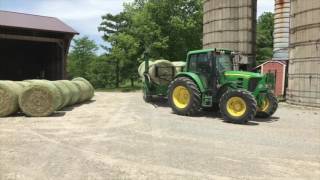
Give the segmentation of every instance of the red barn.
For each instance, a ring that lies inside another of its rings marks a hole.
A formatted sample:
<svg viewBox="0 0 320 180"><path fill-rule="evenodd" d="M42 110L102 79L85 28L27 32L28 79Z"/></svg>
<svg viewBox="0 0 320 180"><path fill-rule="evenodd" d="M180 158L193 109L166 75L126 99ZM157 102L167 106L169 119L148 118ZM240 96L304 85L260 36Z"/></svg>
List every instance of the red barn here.
<svg viewBox="0 0 320 180"><path fill-rule="evenodd" d="M49 17L29 14L5 11L0 10L0 61L1 59L0 68L0 80L14 80L37 79L58 80L67 78L66 68L67 62L67 56L70 44L73 37L78 34L75 30L58 19L53 17Z"/></svg>
<svg viewBox="0 0 320 180"><path fill-rule="evenodd" d="M270 60L256 67L261 69L261 73L265 74L268 73L273 73L275 76L275 83L274 92L276 96L283 96L285 92L286 71L286 62Z"/></svg>

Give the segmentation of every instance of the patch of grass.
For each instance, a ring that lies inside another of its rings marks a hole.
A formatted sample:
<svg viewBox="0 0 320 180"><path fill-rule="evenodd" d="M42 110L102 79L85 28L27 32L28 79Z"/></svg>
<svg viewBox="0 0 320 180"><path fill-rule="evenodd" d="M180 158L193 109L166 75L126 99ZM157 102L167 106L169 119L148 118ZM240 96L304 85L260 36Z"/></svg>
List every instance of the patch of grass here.
<svg viewBox="0 0 320 180"><path fill-rule="evenodd" d="M132 92L141 90L142 88L141 86L137 86L131 87L132 86L128 87L125 87L113 88L97 89L95 90L98 92Z"/></svg>
<svg viewBox="0 0 320 180"><path fill-rule="evenodd" d="M130 82L126 82L122 84L121 84L119 88L108 88L100 89L96 89L97 92L133 92L141 90L143 85L142 82L135 82L134 86L132 87Z"/></svg>

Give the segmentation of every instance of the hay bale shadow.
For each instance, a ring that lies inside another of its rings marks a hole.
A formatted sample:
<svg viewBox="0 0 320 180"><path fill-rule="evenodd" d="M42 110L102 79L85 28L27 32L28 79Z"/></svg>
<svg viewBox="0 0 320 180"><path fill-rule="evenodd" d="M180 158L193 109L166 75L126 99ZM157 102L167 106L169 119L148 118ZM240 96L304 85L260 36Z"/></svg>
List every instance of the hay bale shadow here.
<svg viewBox="0 0 320 180"><path fill-rule="evenodd" d="M88 101L81 103L70 106L68 106L60 110L61 111L71 111L75 108L80 107L83 105L91 104L92 103L96 102L96 100L91 100L89 101Z"/></svg>

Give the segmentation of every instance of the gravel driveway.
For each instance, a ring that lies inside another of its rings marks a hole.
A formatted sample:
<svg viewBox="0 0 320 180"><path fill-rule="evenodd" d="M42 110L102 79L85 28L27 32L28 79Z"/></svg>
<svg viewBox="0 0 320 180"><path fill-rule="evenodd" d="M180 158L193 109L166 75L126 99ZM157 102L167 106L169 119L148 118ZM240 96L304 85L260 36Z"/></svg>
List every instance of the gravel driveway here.
<svg viewBox="0 0 320 180"><path fill-rule="evenodd" d="M135 93L96 93L94 101L77 107L67 108L51 117L43 118L28 118L21 116L0 119L0 180L9 179L35 179L39 180L52 179L98 180L103 179L207 179L269 179L273 178L286 179L320 179L320 109L311 109L281 104L275 116L268 120L258 119L246 125L239 125L227 123L220 119L216 113L205 113L200 117L183 117L172 114L171 109L165 103L147 104L143 102L141 92Z"/></svg>

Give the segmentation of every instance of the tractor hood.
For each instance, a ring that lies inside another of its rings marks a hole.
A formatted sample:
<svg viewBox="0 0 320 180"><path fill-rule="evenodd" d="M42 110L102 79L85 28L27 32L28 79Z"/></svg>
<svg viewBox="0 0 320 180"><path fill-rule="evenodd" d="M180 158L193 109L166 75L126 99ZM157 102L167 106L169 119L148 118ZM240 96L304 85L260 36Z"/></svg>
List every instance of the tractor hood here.
<svg viewBox="0 0 320 180"><path fill-rule="evenodd" d="M248 72L244 71L225 71L224 74L224 76L233 78L237 77L246 78L263 78L263 75L259 73Z"/></svg>

